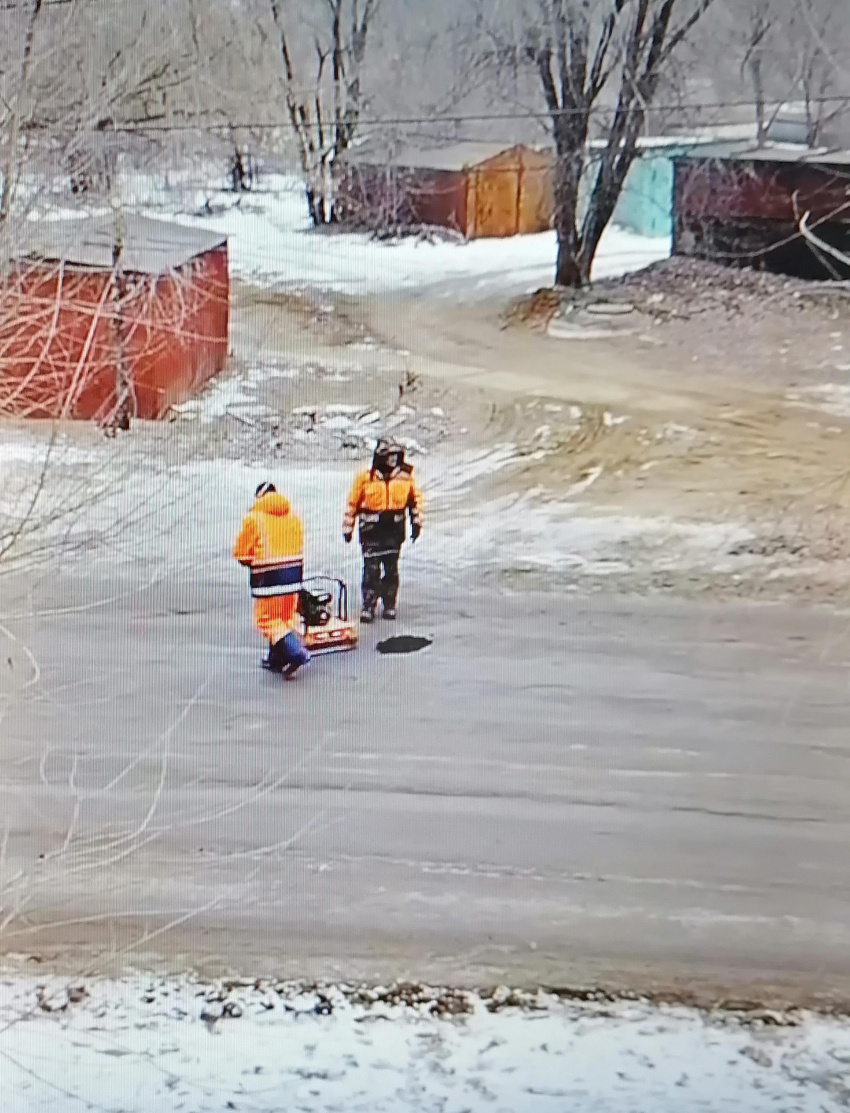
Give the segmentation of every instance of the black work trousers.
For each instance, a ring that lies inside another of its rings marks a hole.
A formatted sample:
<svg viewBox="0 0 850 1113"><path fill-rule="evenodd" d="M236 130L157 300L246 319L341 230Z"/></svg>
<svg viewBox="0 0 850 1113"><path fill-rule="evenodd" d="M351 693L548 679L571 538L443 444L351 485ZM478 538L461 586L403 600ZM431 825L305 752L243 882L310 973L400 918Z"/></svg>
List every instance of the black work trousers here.
<svg viewBox="0 0 850 1113"><path fill-rule="evenodd" d="M364 609L372 610L380 599L386 608L395 608L399 589L399 567L400 549L372 552L364 547L363 557L362 600Z"/></svg>

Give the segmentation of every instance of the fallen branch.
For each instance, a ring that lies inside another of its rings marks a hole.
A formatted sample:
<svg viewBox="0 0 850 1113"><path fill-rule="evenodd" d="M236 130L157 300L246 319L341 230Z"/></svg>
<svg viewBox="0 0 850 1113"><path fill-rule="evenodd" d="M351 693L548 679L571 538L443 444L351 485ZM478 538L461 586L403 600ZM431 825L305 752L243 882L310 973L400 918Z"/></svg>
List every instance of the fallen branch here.
<svg viewBox="0 0 850 1113"><path fill-rule="evenodd" d="M850 269L850 256L842 252L814 234L808 226L808 222L811 214L808 210L800 219L798 224L800 232L809 243L819 250L831 256L844 266Z"/></svg>

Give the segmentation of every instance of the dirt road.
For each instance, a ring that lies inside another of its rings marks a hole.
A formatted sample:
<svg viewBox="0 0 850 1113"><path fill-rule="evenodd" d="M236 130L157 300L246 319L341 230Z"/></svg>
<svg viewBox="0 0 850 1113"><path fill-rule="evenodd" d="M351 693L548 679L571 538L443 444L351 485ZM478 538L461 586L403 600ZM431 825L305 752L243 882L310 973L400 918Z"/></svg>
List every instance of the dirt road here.
<svg viewBox="0 0 850 1113"><path fill-rule="evenodd" d="M601 515L694 524L739 524L751 531L750 555L767 559L754 574L741 568L732 593L842 601L850 588L850 478L847 443L850 432L850 364L846 363L850 320L847 308L799 307L771 303L763 312L709 313L685 321L659 322L640 314L635 334L599 340L563 341L526 327L505 327L504 302L457 302L398 297L368 305L368 326L390 347L404 351L407 366L423 380L485 395L492 402L483 436L509 438L522 447L525 462L496 485L499 492L534 491L536 497L562 501L581 489L581 505ZM725 593L730 584L702 578L699 589ZM690 590L689 578L665 581L679 593Z"/></svg>
<svg viewBox="0 0 850 1113"><path fill-rule="evenodd" d="M8 645L22 689L3 725L5 872L21 911L2 935L7 950L114 966L159 956L166 965L376 978L410 975L444 981L550 983L808 999L822 993L850 994L845 958L850 937L847 789L850 619L818 611L589 601L482 591L462 579L443 590L421 585L407 596L402 629L436 635L431 650L394 660L374 653L375 630L358 653L317 663L299 684L283 687L260 671L243 599L223 580L204 592L181 576L140 593L137 581L70 578L43 585L39 606L81 607L56 621L18 622L17 631L41 663L39 682L26 688L27 661Z"/></svg>

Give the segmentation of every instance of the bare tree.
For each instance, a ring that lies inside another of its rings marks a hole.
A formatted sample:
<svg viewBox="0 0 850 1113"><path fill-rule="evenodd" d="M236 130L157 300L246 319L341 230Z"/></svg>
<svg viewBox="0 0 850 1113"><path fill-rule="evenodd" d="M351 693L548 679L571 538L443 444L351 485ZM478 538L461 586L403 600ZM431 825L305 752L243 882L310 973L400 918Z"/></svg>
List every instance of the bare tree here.
<svg viewBox="0 0 850 1113"><path fill-rule="evenodd" d="M611 219L662 78L679 46L690 36L714 0L526 0L521 5L504 5L501 22L482 14L491 26L488 48L501 65L532 68L539 83L556 152L555 223L558 240L556 283L569 288L587 284L603 231ZM604 139L584 216L580 218L580 191L586 170L588 141L595 133Z"/></svg>
<svg viewBox="0 0 850 1113"><path fill-rule="evenodd" d="M300 165L304 176L311 219L317 225L329 223L334 219L333 162L351 146L355 139L364 103L363 74L369 37L381 0L322 0L317 14L314 5L303 8L285 0L268 0L268 9L274 28L288 118L297 141Z"/></svg>
<svg viewBox="0 0 850 1113"><path fill-rule="evenodd" d="M800 140L816 147L845 112L850 101L850 29L843 0L801 0L793 5L776 0L725 0L716 7L711 56L717 58L720 96L732 100L741 92L751 100L758 146L765 146L780 115L792 116L800 122Z"/></svg>
<svg viewBox="0 0 850 1113"><path fill-rule="evenodd" d="M793 45L793 74L804 104L807 135L809 146L820 146L826 131L847 114L850 101L850 28L845 5L839 0L801 0L792 9L786 42Z"/></svg>
<svg viewBox="0 0 850 1113"><path fill-rule="evenodd" d="M767 139L768 127L765 85L765 70L771 47L770 36L774 28L774 13L773 0L748 0L736 10L734 18L743 24L745 39L741 69L751 87L755 116L757 147L763 147Z"/></svg>

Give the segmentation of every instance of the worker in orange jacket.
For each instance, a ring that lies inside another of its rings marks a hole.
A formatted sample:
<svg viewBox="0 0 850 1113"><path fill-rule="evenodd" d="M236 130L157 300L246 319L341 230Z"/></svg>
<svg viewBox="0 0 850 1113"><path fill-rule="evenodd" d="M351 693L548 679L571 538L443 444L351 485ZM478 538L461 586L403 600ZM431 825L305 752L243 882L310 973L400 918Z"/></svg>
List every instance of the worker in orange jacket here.
<svg viewBox="0 0 850 1113"><path fill-rule="evenodd" d="M406 538L406 518L410 519L412 541L417 541L422 529L422 499L414 478L412 466L405 461L403 448L394 442L382 439L377 444L370 469L362 472L356 477L350 492L343 525L344 540L350 544L357 521L363 558L362 599L361 621L367 623L374 621L377 603L380 598L384 619L395 620L399 586L399 563L401 548Z"/></svg>
<svg viewBox="0 0 850 1113"><path fill-rule="evenodd" d="M268 653L262 664L271 671L281 673L288 680L311 659L300 638L301 622L298 610L303 574L303 530L301 522L292 512L288 500L278 492L272 483L266 482L258 486L253 507L244 520L233 550L234 559L250 570L251 593L254 599L254 619L257 630L268 642Z"/></svg>

